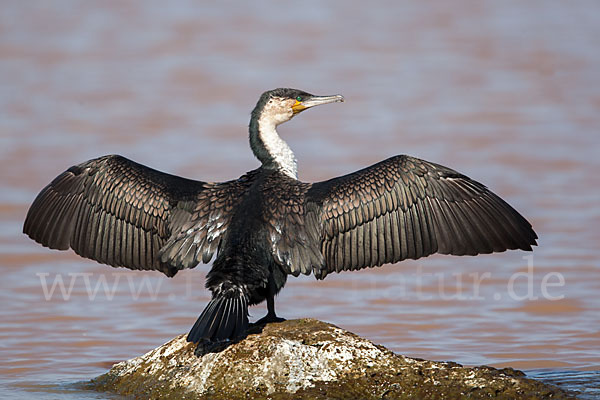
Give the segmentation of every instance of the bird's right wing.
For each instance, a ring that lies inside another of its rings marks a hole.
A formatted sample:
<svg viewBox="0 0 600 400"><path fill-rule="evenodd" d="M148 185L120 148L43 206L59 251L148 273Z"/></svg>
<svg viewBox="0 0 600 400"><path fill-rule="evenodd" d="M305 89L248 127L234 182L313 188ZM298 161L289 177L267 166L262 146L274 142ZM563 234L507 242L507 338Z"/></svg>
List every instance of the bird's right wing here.
<svg viewBox="0 0 600 400"><path fill-rule="evenodd" d="M113 155L91 160L70 168L56 178L40 192L29 209L23 229L29 237L47 247L63 250L71 248L79 255L116 267L125 267L130 269L157 270L173 277L181 268L191 268L198 264L199 260L180 262L181 252L172 252L173 259L160 252L169 239L179 235L184 226L193 218L201 220L207 212L211 220L201 225L210 239L195 245L194 250L212 254L226 228L229 217L225 211L230 207L225 200L225 205L218 213L214 209L223 206L223 197L227 197L239 185L236 181L221 183L208 183L186 179L152 169L117 155ZM218 225L218 233L210 229Z"/></svg>
<svg viewBox="0 0 600 400"><path fill-rule="evenodd" d="M307 202L320 206L321 250L325 259L325 265L313 265L313 272L317 278L323 278L328 272L358 269L396 262L407 258L416 259L435 253L459 255L472 255L515 249L531 250L531 246L536 244L536 235L528 221L509 205L481 184L449 168L412 157L401 155L386 160L352 174L313 184L306 194Z"/></svg>

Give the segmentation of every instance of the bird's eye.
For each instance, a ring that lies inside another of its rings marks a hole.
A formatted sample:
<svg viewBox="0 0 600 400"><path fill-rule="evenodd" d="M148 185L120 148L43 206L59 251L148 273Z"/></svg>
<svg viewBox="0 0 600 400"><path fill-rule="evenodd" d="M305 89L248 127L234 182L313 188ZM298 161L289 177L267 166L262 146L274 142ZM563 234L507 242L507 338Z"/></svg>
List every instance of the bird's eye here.
<svg viewBox="0 0 600 400"><path fill-rule="evenodd" d="M297 96L296 99L299 103L300 102L302 101L302 97L301 96Z"/></svg>

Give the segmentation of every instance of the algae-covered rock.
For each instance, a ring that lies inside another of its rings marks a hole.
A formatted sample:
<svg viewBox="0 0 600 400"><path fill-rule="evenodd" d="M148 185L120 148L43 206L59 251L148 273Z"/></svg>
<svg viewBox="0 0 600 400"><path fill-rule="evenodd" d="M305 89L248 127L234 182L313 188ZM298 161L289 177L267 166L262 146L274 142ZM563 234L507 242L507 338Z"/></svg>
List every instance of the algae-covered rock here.
<svg viewBox="0 0 600 400"><path fill-rule="evenodd" d="M329 398L344 399L454 399L458 398L557 399L574 398L556 387L525 378L523 373L510 369L500 370L488 367L467 368L455 363L437 362L408 358L394 353L363 338L330 324L312 319L300 319L256 328L244 339L219 351L198 356L194 355L195 345L186 342L184 334L142 356L114 365L109 372L91 381L96 390L114 392L138 398L190 399L195 398L228 399L246 398L303 399Z"/></svg>

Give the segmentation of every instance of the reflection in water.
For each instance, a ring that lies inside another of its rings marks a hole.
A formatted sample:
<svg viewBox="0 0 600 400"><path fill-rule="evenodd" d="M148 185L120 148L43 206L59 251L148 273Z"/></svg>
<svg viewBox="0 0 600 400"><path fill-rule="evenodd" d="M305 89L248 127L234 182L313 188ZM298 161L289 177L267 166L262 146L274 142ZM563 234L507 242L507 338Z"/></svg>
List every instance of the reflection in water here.
<svg viewBox="0 0 600 400"><path fill-rule="evenodd" d="M289 318L310 316L335 323L409 356L527 369L596 370L600 357L598 285L600 225L598 160L600 107L596 45L600 27L596 2L563 3L467 1L429 5L388 3L383 11L342 2L314 3L313 7L267 2L230 8L182 1L165 7L161 2L95 4L61 0L50 5L35 1L6 3L0 19L0 111L0 177L0 260L2 267L2 375L7 395L52 398L54 390L81 399L85 394L55 383L71 383L98 375L115 362L142 353L189 329L209 297L203 286L207 265L166 280L161 274L112 269L67 253L44 250L19 234L26 209L38 191L66 167L103 154L118 153L162 170L200 179L227 180L257 166L246 144L248 115L261 91L278 86L298 87L316 93L342 92L347 101L343 106L314 110L280 130L297 155L301 180L319 180L346 173L395 154L405 153L446 164L488 185L532 221L541 241L530 260L519 252L469 258L439 256L348 274L334 274L321 283L310 277L291 279L278 300L278 312ZM575 381L578 388L599 384L594 372L532 373L536 377ZM250 311L256 317L263 316L264 305Z"/></svg>

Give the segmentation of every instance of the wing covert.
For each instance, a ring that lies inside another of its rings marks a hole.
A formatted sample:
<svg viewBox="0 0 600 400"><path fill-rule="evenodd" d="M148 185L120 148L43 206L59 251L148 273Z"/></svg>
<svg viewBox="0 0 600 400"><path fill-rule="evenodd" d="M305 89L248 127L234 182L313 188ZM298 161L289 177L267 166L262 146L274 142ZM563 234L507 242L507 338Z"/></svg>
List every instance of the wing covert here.
<svg viewBox="0 0 600 400"><path fill-rule="evenodd" d="M209 263L218 248L238 205L258 174L258 169L249 172L238 179L222 183L206 184L203 191L198 194L190 216L185 222L179 225L160 252L161 261L170 263L180 269L185 268L192 268L200 262Z"/></svg>

